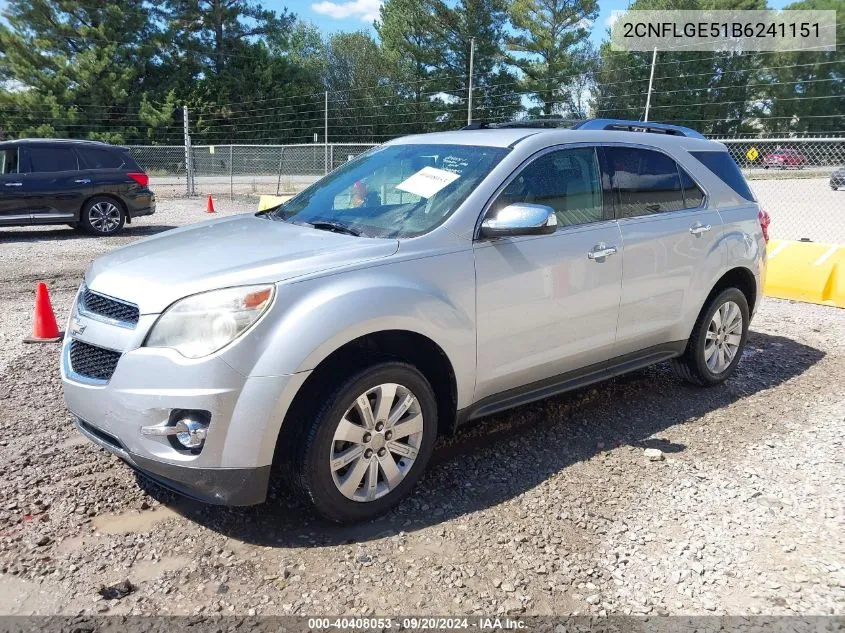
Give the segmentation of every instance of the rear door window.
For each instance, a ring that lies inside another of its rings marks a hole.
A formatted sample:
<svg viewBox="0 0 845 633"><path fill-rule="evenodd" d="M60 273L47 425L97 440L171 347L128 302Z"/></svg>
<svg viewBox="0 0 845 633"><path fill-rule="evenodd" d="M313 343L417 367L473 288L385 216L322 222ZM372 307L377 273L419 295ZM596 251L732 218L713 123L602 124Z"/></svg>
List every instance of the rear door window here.
<svg viewBox="0 0 845 633"><path fill-rule="evenodd" d="M619 207L616 214L621 218L636 217L665 212L681 210L686 208L680 176L676 162L668 156L655 150L613 146L606 146L605 151L612 184L618 191Z"/></svg>
<svg viewBox="0 0 845 633"><path fill-rule="evenodd" d="M124 158L117 152L112 150L96 148L80 147L76 150L80 156L81 163L85 169L116 169L124 166Z"/></svg>
<svg viewBox="0 0 845 633"><path fill-rule="evenodd" d="M77 171L79 167L76 155L71 147L45 146L30 146L27 151L30 163L30 168L33 173L71 171Z"/></svg>
<svg viewBox="0 0 845 633"><path fill-rule="evenodd" d="M19 171L18 166L19 162L18 159L19 153L18 148L14 147L0 150L0 174L15 174Z"/></svg>

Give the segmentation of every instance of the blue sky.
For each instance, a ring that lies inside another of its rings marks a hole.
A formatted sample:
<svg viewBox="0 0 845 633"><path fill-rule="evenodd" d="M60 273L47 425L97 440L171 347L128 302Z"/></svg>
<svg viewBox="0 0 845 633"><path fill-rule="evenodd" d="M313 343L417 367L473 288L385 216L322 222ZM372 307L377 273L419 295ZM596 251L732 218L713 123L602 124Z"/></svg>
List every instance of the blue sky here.
<svg viewBox="0 0 845 633"><path fill-rule="evenodd" d="M346 31L365 29L372 31L372 21L378 14L379 0L291 0L287 3L280 0L265 0L264 4L269 8L279 10L285 6L302 19L312 22L325 32ZM628 4L627 0L607 0L599 2L600 13L592 32L591 37L597 45L604 38L607 20L613 10L621 10L627 8Z"/></svg>
<svg viewBox="0 0 845 633"><path fill-rule="evenodd" d="M372 32L372 22L378 15L378 10L381 0L291 0L287 2L280 0L264 0L264 4L269 8L279 10L286 6L291 11L295 13L302 19L313 22L324 32L347 31L366 29ZM627 9L628 0L599 0L600 12L591 33L591 38L595 44L599 44L605 37L612 11ZM768 0L769 9L781 9L792 0Z"/></svg>

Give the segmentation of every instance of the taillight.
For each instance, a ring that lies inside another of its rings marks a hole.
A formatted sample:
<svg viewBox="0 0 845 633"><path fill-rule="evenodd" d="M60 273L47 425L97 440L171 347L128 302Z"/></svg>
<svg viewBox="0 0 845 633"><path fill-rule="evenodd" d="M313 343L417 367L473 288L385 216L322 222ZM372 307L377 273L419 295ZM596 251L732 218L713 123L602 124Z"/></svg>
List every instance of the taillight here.
<svg viewBox="0 0 845 633"><path fill-rule="evenodd" d="M144 187L148 186L149 182L149 177L146 173L140 172L131 172L126 174L130 178L140 185Z"/></svg>
<svg viewBox="0 0 845 633"><path fill-rule="evenodd" d="M765 242L769 241L768 229L771 222L771 217L765 210L761 208L758 213L758 220L760 224L763 235Z"/></svg>

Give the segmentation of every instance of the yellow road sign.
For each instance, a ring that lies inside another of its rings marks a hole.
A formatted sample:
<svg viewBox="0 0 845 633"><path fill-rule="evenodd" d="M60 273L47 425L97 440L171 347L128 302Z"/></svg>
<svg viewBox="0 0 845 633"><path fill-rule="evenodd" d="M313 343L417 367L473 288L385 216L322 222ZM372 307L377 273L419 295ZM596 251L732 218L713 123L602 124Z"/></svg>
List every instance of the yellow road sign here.
<svg viewBox="0 0 845 633"><path fill-rule="evenodd" d="M746 153L746 158L747 156L748 160L752 161L756 160L759 156L759 152L758 151L755 147L751 147Z"/></svg>

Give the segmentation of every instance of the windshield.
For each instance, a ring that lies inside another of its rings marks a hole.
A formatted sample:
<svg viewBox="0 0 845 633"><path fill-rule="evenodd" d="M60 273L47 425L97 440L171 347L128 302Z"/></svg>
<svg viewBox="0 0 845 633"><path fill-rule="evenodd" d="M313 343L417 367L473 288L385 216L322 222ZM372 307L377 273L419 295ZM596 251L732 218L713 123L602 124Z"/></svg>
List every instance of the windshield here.
<svg viewBox="0 0 845 633"><path fill-rule="evenodd" d="M459 145L402 144L378 147L340 167L271 213L271 218L294 223L311 225L316 228L369 237L398 238L418 236L431 230L446 220L508 151L500 148Z"/></svg>

